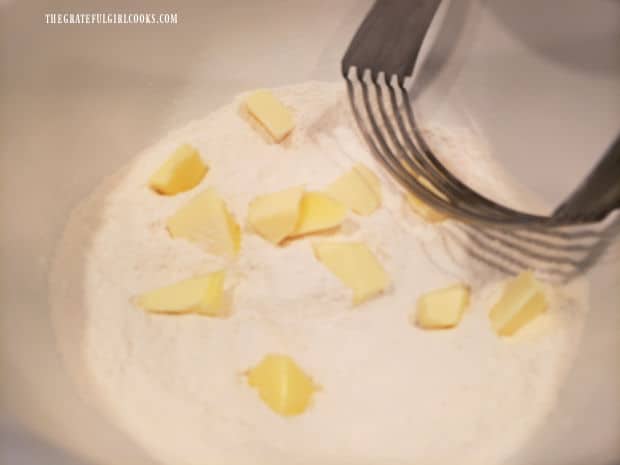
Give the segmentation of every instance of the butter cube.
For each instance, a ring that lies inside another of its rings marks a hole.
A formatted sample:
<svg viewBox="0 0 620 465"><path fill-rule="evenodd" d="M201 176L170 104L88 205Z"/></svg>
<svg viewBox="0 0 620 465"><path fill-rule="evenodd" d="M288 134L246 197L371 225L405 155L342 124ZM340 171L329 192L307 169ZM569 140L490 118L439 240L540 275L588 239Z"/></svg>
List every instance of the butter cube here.
<svg viewBox="0 0 620 465"><path fill-rule="evenodd" d="M300 205L299 217L298 222L294 230L288 237L295 237L311 233L323 231L334 228L341 225L346 215L346 210L344 206L326 194L319 192L307 192L303 194Z"/></svg>
<svg viewBox="0 0 620 465"><path fill-rule="evenodd" d="M227 310L224 289L225 278L226 276L224 271L210 273L203 297L199 304L195 310L196 313L208 316L222 316L226 314Z"/></svg>
<svg viewBox="0 0 620 465"><path fill-rule="evenodd" d="M150 178L148 182L150 188L161 194L168 195L172 195L192 189L201 182L208 170L208 166L203 162L197 150L188 144L183 144L175 150L175 151L167 160Z"/></svg>
<svg viewBox="0 0 620 465"><path fill-rule="evenodd" d="M294 126L293 116L290 110L283 105L272 93L267 90L257 90L247 97L245 104L249 114L255 118L267 131L276 142L280 142L293 130Z"/></svg>
<svg viewBox="0 0 620 465"><path fill-rule="evenodd" d="M406 194L406 199L410 207L428 223L437 223L443 221L449 217L445 214L434 209L428 205L422 200L412 193L408 192ZM432 185L426 178L419 176L418 181L434 193L443 199L447 200L445 196Z"/></svg>
<svg viewBox="0 0 620 465"><path fill-rule="evenodd" d="M469 301L469 288L462 284L456 284L448 287L431 291L421 296L417 302L417 312L416 317L418 326L427 329L441 329L452 328L458 324Z"/></svg>
<svg viewBox="0 0 620 465"><path fill-rule="evenodd" d="M225 312L223 284L224 284L225 274L222 270L203 276L192 278L148 292L137 297L136 304L148 312L157 313L169 313L173 314L196 313L212 316L222 316Z"/></svg>
<svg viewBox="0 0 620 465"><path fill-rule="evenodd" d="M521 272L516 278L506 283L503 293L501 297L491 310L489 316L493 329L501 336L511 336L528 323L547 310L548 305L542 285L535 277L531 271Z"/></svg>
<svg viewBox="0 0 620 465"><path fill-rule="evenodd" d="M379 208L381 204L381 193L380 182L378 178L372 171L362 164L358 164L349 171L341 176L328 187L326 191L329 195L354 212L361 215L369 215Z"/></svg>
<svg viewBox="0 0 620 465"><path fill-rule="evenodd" d="M208 252L217 255L232 257L236 255L240 248L241 235L240 228L228 210L225 203L218 195L214 189L210 188L196 196L178 210L173 216L168 219L167 226L169 232L173 238L183 238L200 245Z"/></svg>
<svg viewBox="0 0 620 465"><path fill-rule="evenodd" d="M348 287L353 290L353 303L358 304L375 296L385 290L389 285L390 280L385 270L365 244L357 242L324 242L314 244L313 248L316 258L322 263Z"/></svg>
<svg viewBox="0 0 620 465"><path fill-rule="evenodd" d="M250 202L248 214L248 222L252 229L265 239L275 244L279 243L288 236L293 233L299 221L301 201L304 192L303 187L295 187L278 192L259 196Z"/></svg>
<svg viewBox="0 0 620 465"><path fill-rule="evenodd" d="M275 354L268 354L256 367L249 369L246 373L249 385L257 390L261 399L275 412L284 416L298 415L304 412L308 407L314 394L319 388L307 374L297 365L293 359L285 355Z"/></svg>

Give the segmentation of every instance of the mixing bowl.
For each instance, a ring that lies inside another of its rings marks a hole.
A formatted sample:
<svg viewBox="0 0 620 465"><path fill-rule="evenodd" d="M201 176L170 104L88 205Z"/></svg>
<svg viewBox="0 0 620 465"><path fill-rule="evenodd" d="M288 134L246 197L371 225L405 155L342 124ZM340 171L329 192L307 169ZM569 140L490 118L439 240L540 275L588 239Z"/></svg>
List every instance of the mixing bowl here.
<svg viewBox="0 0 620 465"><path fill-rule="evenodd" d="M83 2L72 0L54 2L5 0L0 2L2 104L0 108L0 203L2 212L0 278L0 463L149 465L156 462L81 399L66 374L56 350L47 303L47 277L54 248L71 208L107 175L171 129L208 113L242 90L313 80L339 80L339 59L371 2L312 0L134 2L130 9L122 0ZM441 123L444 118L457 118L484 136L497 160L521 183L552 207L568 194L610 142L620 126L620 2L608 0L509 0L451 1L443 4L416 86L417 107L423 120ZM610 256L591 272L591 310L573 367L566 379L555 409L525 445L505 462L511 464L620 464L620 264ZM45 13L135 12L177 14L177 25L45 24Z"/></svg>

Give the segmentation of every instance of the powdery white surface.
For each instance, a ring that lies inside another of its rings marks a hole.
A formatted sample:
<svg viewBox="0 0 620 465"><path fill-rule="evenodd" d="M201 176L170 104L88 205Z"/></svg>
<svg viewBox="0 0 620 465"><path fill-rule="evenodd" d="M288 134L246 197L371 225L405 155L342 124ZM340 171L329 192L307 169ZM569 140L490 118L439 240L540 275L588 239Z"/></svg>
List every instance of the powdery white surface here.
<svg viewBox="0 0 620 465"><path fill-rule="evenodd" d="M383 295L353 309L350 292L313 257L309 238L279 248L244 230L241 256L232 264L208 255L190 242L170 239L164 222L181 205L209 185L216 188L243 225L249 201L256 195L300 184L319 190L359 160L382 173L354 131L341 85L314 82L275 90L276 95L296 113L297 129L285 145L268 144L239 114L239 100L167 136L117 175L107 180L74 211L58 250L51 282L53 318L64 360L84 392L145 449L165 464L183 465L408 464L492 464L501 462L534 434L553 405L577 343L586 309L582 284L551 292L552 309L515 340L502 341L492 332L486 314L499 291L496 275L468 265L437 266L437 261L449 262L436 228L425 224L405 208L400 191L383 176L384 207L369 217L350 216L337 238L361 240L374 250L392 278L392 287ZM135 294L226 266L234 292L234 313L225 320L190 315L179 317L146 314L129 303ZM322 387L306 414L284 419L267 408L241 374L270 351L291 355ZM485 154L474 135L460 128L431 129L430 138L442 157L462 179L490 195L517 205L524 203ZM407 323L418 296L424 291L460 280L473 284L472 304L458 329L427 333ZM181 142L195 145L212 168L199 187L171 198L156 195L145 186L149 176Z"/></svg>

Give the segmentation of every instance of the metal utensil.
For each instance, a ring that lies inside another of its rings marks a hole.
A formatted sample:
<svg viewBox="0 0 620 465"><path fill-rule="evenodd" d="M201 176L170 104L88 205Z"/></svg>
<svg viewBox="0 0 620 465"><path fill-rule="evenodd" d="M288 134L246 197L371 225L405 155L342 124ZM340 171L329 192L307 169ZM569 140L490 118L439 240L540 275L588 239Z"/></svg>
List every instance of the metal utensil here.
<svg viewBox="0 0 620 465"><path fill-rule="evenodd" d="M609 224L598 222L620 207L620 136L579 189L550 216L534 215L504 206L480 194L463 183L442 165L431 149L418 125L405 82L413 73L423 43L441 0L377 0L355 34L342 60L342 74L346 81L351 108L361 132L373 154L403 187L433 208L457 220L456 228L468 237L461 241L473 257L507 273L513 273L522 269L533 269L550 278L569 279L592 265L618 233L617 220Z"/></svg>

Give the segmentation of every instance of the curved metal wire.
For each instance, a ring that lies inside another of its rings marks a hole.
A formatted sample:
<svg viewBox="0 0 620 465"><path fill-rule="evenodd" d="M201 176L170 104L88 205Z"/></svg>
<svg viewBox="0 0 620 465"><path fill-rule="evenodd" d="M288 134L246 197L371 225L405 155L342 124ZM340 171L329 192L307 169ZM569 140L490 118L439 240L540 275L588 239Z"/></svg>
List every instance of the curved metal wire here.
<svg viewBox="0 0 620 465"><path fill-rule="evenodd" d="M382 131L372 108L368 87L359 69L356 69L357 81L361 86L364 106L371 130L367 128L356 103L354 84L349 75L345 75L350 100L353 112L361 131L373 154L384 164L390 166L390 170L400 182L433 207L462 219L481 223L488 226L518 226L523 229L527 227L529 233L539 233L565 239L586 238L592 235L598 235L598 231L586 229L589 224L579 224L583 229L572 231L558 229L578 225L571 223L555 224L550 217L524 213L501 205L487 198L465 185L446 169L432 152L425 141L421 142L425 148L423 157L410 138L397 108L392 85L386 85L390 91L393 112L402 138L408 150L401 144L387 114L379 88L379 83L376 76L371 76L380 114L390 140L401 156L396 156L392 151ZM417 173L428 178L438 191L446 195L450 203L433 193L418 181L412 173ZM420 133L407 98L403 98L404 107L411 126L416 128L414 132ZM472 197L474 201L457 202L459 197ZM476 209L477 204L484 207L484 213L495 213L487 215ZM437 178L449 180L445 184L437 182ZM404 97L408 96L406 89L402 88ZM434 171L430 170L429 165L437 167Z"/></svg>
<svg viewBox="0 0 620 465"><path fill-rule="evenodd" d="M354 73L344 73L352 111L361 133L372 153L397 181L431 207L461 221L459 228L466 234L471 245L492 254L498 259L516 269L531 268L536 261L535 268L540 272L565 279L584 267L595 250L603 253L610 240L611 231L598 229L598 223L576 224L565 221L560 224L549 217L529 214L503 206L483 196L460 181L439 161L424 138L418 125L403 82L397 78L389 81L384 74L369 72L370 84L364 77L364 72L357 67ZM487 264L491 261L496 269L508 268L469 248L472 255L483 259ZM418 176L424 176L438 192L434 192L419 181ZM361 109L357 103L356 82L361 90ZM389 94L389 99L385 99L381 78ZM372 88L376 107L372 103L370 88ZM516 258L505 250L519 254L521 258ZM390 101L389 112L384 100ZM399 105L397 91L400 92L401 104Z"/></svg>

